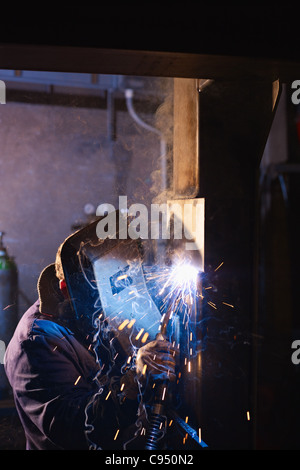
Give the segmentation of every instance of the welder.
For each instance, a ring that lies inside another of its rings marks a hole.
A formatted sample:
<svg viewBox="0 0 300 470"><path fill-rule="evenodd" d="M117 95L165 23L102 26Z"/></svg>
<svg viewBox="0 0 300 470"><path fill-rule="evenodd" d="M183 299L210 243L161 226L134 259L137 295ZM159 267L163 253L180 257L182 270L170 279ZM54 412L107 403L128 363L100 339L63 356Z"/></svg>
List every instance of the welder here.
<svg viewBox="0 0 300 470"><path fill-rule="evenodd" d="M25 432L26 448L30 450L87 449L142 449L145 444L144 428L147 424L147 413L140 396L151 394L149 386L158 380L174 382L176 377L176 363L175 352L170 342L151 336L151 327L143 322L143 317L156 324L155 331L157 331L157 313L148 298L149 311L153 309L153 315L148 318L145 311L140 318L134 316L133 302L130 313L131 323L136 323L141 331L150 331L149 340L130 349L136 353L130 356L126 344L132 344L132 329L120 327L125 321L120 312L120 321L116 325L114 312L109 310L116 298L127 291L134 292L134 275L123 287L112 282L126 275L115 277L108 272L107 276L111 288L109 300L107 291L100 291L105 283L101 278L111 259L116 259L112 250L107 250L106 242L96 246L106 250L100 255L95 257L93 251L85 250L85 256L79 256L81 248L92 247L96 245L86 243L95 232L94 224L87 228L83 229L68 238L58 250L55 262L43 270L38 281L38 299L22 317L7 348L5 358L5 370L13 391L16 408ZM124 270L119 256L117 263L123 274ZM114 247L118 248L118 241L112 240ZM101 261L98 266L93 262L96 258Z"/></svg>

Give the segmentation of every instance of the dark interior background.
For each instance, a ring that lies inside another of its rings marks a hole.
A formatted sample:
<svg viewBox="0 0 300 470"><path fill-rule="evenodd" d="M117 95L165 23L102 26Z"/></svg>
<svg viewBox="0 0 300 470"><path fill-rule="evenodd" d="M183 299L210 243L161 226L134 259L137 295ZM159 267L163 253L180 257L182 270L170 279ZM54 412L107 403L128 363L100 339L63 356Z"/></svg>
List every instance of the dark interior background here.
<svg viewBox="0 0 300 470"><path fill-rule="evenodd" d="M201 73L201 59L197 69L183 71L182 64L184 54L206 55L211 66L222 79L202 95L202 110L207 112L200 121L200 195L207 199L206 228L206 244L207 267L212 270L224 259L224 268L212 277L227 300L234 298L238 313L221 312L221 319L240 335L237 347L229 329L220 341L216 340L218 360L225 362L227 373L206 381L203 392L203 429L212 448L299 449L299 367L291 363L291 344L294 339L300 339L298 306L299 254L299 169L300 149L298 128L299 108L291 103L291 82L300 78L300 54L298 46L298 22L297 7L279 6L198 6L188 3L169 6L161 5L149 8L120 5L116 8L101 8L97 14L81 7L65 8L33 22L36 28L30 28L29 23L2 27L0 34L0 67L18 70L20 61L33 63L34 56L23 57L17 45L59 46L70 47L69 64L63 63L71 72L88 66L77 62L71 47L101 48L143 51L170 51L176 55L178 74L190 77ZM95 204L83 186L83 196L69 217L65 217L64 191L71 191L57 169L55 181L51 180L45 167L40 165L39 155L47 155L47 164L55 167L56 155L62 147L79 150L77 157L70 150L71 163L65 163L68 171L80 163L82 156L88 154L96 159L102 144L93 123L85 127L85 109L80 112L82 119L70 117L70 129L75 135L78 128L86 130L85 138L68 141L54 113L59 103L39 103L38 108L41 113L38 121L22 103L14 104L12 110L4 110L10 123L14 126L14 113L22 113L25 119L21 132L24 137L24 146L16 169L9 158L11 148L16 149L17 143L6 134L1 137L9 145L4 165L7 173L15 177L3 182L3 194L10 194L11 208L5 201L1 209L9 221L15 219L15 207L22 206L27 214L24 229L24 245L30 242L30 234L40 222L40 234L49 238L49 255L36 245L37 261L27 260L35 270L35 275L26 275L26 259L23 268L27 284L24 290L29 292L43 257L45 264L52 258L62 234L67 234L71 225L85 217L79 208L90 202ZM264 88L278 78L283 86L279 107L262 149L259 145L263 140L260 123L264 113L257 115L252 99L259 99ZM22 437L18 440L16 417L3 407L3 448L22 447ZM41 177L43 181L43 191L51 187L53 225L50 230L48 215L31 210L32 194L41 191ZM36 174L28 174L27 194L19 201L12 190L28 169L21 155L36 163ZM40 119L47 122L57 134L53 158L51 135L42 136L39 131ZM116 176L116 165L113 161L107 169L108 178L103 184L111 185ZM65 220L59 235L55 228L56 218ZM9 54L3 45L15 45L15 56ZM229 82L227 77L237 74L244 78ZM88 178L90 166L83 165L82 172ZM244 69L240 68L240 57L248 60ZM130 125L126 121L124 131L130 136ZM101 120L101 106L93 112ZM245 418L249 407L252 413L250 422ZM167 63L160 73L168 77ZM32 144L40 150L39 154L31 152ZM14 255L18 250L11 242L11 251ZM42 65L48 62L45 54ZM16 62L14 68L6 65ZM138 75L138 62L134 73Z"/></svg>

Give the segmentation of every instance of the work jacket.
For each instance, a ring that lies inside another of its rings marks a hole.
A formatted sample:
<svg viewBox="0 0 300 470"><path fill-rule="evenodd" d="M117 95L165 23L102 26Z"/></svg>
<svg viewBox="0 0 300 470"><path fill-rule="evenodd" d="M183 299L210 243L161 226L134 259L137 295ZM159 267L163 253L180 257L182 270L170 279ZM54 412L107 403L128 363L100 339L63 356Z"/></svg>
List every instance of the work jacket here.
<svg viewBox="0 0 300 470"><path fill-rule="evenodd" d="M39 301L37 301L22 317L7 348L5 358L5 370L13 391L16 408L23 426L26 438L26 448L32 450L81 449L122 449L125 443L138 432L136 425L138 405L137 400L128 400L122 395L119 377L111 374L99 385L98 379L101 364L92 351L76 338L71 330L39 312Z"/></svg>

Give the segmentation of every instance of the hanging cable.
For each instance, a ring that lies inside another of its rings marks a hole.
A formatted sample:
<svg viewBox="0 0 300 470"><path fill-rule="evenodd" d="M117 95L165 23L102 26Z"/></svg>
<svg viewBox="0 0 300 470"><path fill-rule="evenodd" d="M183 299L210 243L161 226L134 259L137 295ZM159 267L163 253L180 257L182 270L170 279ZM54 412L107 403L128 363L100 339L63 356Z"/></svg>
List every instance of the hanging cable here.
<svg viewBox="0 0 300 470"><path fill-rule="evenodd" d="M163 133L156 128L143 121L137 114L134 108L133 103L133 95L134 93L132 89L126 89L125 92L126 103L128 111L130 115L138 125L149 131L154 133L160 137L160 148L161 168L161 172L162 190L165 190L167 187L167 179L166 150L166 141L163 135Z"/></svg>

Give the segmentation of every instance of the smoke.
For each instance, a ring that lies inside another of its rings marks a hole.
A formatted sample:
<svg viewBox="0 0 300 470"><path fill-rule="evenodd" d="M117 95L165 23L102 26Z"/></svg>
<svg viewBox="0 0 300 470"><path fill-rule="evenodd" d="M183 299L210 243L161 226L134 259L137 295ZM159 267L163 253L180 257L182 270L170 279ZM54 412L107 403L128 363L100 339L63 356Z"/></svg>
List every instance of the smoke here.
<svg viewBox="0 0 300 470"><path fill-rule="evenodd" d="M150 190L152 197L152 203L157 203L157 204L165 202L172 196L172 188L173 168L172 164L173 146L173 134L174 130L173 113L173 100L174 96L173 89L173 81L168 83L168 88L166 91L166 83L164 86L165 97L163 102L158 108L156 112L154 122L155 122L155 126L161 134L161 139L164 143L161 147L161 153L157 161L157 168L152 172L151 177L152 184Z"/></svg>
<svg viewBox="0 0 300 470"><path fill-rule="evenodd" d="M154 249L153 262L142 266L148 290L163 317L170 307L172 311L167 331L167 337L179 350L180 359L177 391L174 395L184 407L190 398L184 395L187 383L199 387L205 378L215 379L234 374L244 375L243 369L236 370L232 365L232 351L249 346L248 336L240 328L239 313L234 301L220 291L218 284L217 268L211 273L200 273L199 284L192 283L185 287L190 270L185 271L184 277L176 278L172 270L177 258L182 258L181 243L169 251L171 255L169 261L167 252L171 244L162 243L158 240L146 240L142 245L146 252L145 260L151 260L150 252ZM173 141L173 90L172 81L163 82L164 99L158 107L152 122L158 132L144 129L139 131L147 134L146 144L156 142L155 148L160 150L156 155L152 155L153 168L150 182L144 179L142 186L137 184L135 189L129 197L133 202L154 203L159 204L164 203L173 198L172 187L173 172L172 167ZM95 304L94 323L96 330L92 343L92 347L99 365L99 372L95 378L98 385L98 391L91 400L86 409L86 434L92 448L98 448L90 439L93 429L89 420L89 414L94 402L103 392L102 384L108 377L114 363L115 351L112 331L101 312L100 300ZM148 417L141 385L137 382L139 390L139 407L134 435L124 447L130 444L143 433ZM134 370L137 349L131 340L132 348L120 369L122 374L130 369ZM141 314L138 299L142 294L135 292L137 302L133 304L133 316ZM109 355L109 364L104 365L100 355L104 345ZM132 331L128 329L129 321L122 332L133 338ZM150 155L149 149L145 148L146 155ZM185 253L183 258L186 263L188 259ZM128 259L129 272L131 263Z"/></svg>

